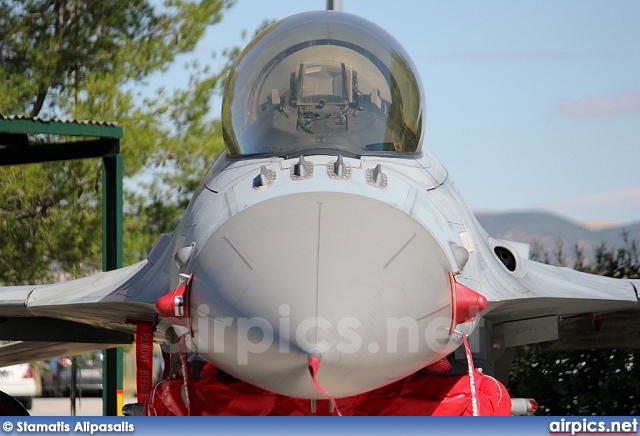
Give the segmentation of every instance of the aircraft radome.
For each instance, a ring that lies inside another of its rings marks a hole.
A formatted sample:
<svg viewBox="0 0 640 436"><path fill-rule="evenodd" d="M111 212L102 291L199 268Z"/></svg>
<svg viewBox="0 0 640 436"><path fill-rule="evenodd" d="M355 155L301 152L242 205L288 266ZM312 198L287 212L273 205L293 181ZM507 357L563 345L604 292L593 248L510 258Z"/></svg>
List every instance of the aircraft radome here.
<svg viewBox="0 0 640 436"><path fill-rule="evenodd" d="M525 399L511 402L503 385L495 380L510 366L508 350L515 345L553 340L558 347L590 347L638 340L640 335L617 336L611 328L596 332L587 317L630 325L637 314L639 281L610 279L529 261L521 245L492 238L482 229L464 202L449 173L424 144L426 107L422 86L409 55L387 31L357 16L335 11L316 11L291 16L262 31L240 54L229 75L222 106L223 133L226 149L206 175L174 233L162 236L146 260L122 269L59 284L0 288L0 316L6 318L0 339L20 340L25 325L36 326L43 336L39 342L16 342L0 349L0 365L125 343L135 334L165 344L165 379L151 388L139 366L138 404L127 406L127 414L507 414L527 411L531 404ZM180 393L186 383L186 400Z"/></svg>

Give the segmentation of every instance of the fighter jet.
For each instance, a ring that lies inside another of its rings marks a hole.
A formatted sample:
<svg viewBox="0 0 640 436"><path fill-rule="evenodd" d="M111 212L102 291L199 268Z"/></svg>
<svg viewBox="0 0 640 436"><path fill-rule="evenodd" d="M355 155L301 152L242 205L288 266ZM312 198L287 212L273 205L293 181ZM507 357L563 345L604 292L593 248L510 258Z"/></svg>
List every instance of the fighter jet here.
<svg viewBox="0 0 640 436"><path fill-rule="evenodd" d="M238 57L230 73L221 108L225 150L205 176L174 233L162 236L145 261L117 270L63 283L0 288L1 339L22 340L0 349L0 365L128 342L141 325L151 325L155 342L163 343L168 353L179 357L164 374L188 378L185 361L200 361L259 396L270 394L311 405L299 414L313 413L316 400L358 399L431 370L453 371L456 362L478 362L486 374L496 374L505 367L503 350L521 344L549 341L567 347L610 345L629 340L606 328L607 318L621 325L637 326L639 281L605 278L533 262L522 245L493 238L482 229L445 168L424 144L426 108L423 89L414 64L399 43L385 30L357 16L337 11L316 11L295 15L277 22L256 36ZM369 413L383 412L392 395L377 397L381 408L368 407ZM594 332L594 320L605 320L605 328Z"/></svg>

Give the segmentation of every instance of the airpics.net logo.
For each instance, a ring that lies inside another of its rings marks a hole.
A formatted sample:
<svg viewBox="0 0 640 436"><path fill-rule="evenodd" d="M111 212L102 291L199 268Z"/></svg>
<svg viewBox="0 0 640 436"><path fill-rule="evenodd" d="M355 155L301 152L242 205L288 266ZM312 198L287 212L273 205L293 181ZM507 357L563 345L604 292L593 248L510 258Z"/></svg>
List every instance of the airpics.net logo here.
<svg viewBox="0 0 640 436"><path fill-rule="evenodd" d="M366 328L361 320L355 317L345 317L331 321L322 317L292 318L290 305L282 304L279 308L279 317L272 322L262 317L210 317L209 308L205 305L198 306L196 313L192 314L190 327L195 333L195 340L188 334L190 329L186 327L184 319L164 318L157 327L161 330L168 330L171 326L178 336L185 335L188 341L195 342L200 353L209 353L220 354L231 352L237 353L237 364L242 365L248 364L249 356L275 350L280 353L287 353L297 350L303 350L324 353L333 347L343 354L368 353L373 356L379 353L393 354L398 353L421 353L428 349L438 352L449 343L452 323L451 316L434 316L424 320L408 317L388 317L379 321L377 334L373 337L370 328ZM178 343L164 343L161 348L167 352L179 352ZM472 337L470 345L472 351L478 351L480 347L479 341Z"/></svg>
<svg viewBox="0 0 640 436"><path fill-rule="evenodd" d="M569 434L573 435L582 434L638 434L638 422L636 418L629 420L615 420L607 421L584 418L580 420L563 419L556 421L552 421L549 425L549 434Z"/></svg>

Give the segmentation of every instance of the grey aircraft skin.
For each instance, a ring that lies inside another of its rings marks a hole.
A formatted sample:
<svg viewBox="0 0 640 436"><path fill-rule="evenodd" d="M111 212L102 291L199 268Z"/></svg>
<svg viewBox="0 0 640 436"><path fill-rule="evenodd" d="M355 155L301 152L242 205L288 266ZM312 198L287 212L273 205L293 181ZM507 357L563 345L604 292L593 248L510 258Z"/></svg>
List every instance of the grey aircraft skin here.
<svg viewBox="0 0 640 436"><path fill-rule="evenodd" d="M399 380L450 354L462 345L462 334L480 338L475 354L495 364L497 372L508 363L508 350L515 345L546 341L558 348L605 347L638 345L638 280L611 279L533 262L519 244L492 238L480 226L445 169L423 143L425 111L423 91L413 63L399 43L384 30L356 16L337 11L316 11L285 18L261 33L241 53L230 74L223 102L222 119L226 149L203 179L174 234L162 236L145 261L117 270L63 283L0 288L0 339L18 341L0 348L0 366L130 342L140 320L156 324L155 341L167 343L171 331L187 336L190 351L243 381L279 394L303 398L325 398L314 387L308 371L309 356L320 357L319 382L336 398L363 393ZM489 302L481 312L457 319L457 288L466 286ZM171 293L188 282L184 315L158 309L155 302ZM603 318L606 327L597 333L584 315Z"/></svg>

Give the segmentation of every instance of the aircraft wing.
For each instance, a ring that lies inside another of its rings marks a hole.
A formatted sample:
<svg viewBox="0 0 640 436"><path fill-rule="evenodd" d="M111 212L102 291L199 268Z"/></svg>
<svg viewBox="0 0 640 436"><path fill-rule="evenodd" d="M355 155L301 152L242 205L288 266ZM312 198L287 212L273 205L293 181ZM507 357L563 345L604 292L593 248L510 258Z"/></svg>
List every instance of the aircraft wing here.
<svg viewBox="0 0 640 436"><path fill-rule="evenodd" d="M137 320L152 322L157 318L154 303L168 289L167 273L162 271L162 264L143 261L128 267L96 274L80 279L46 285L0 287L0 341L24 341L18 344L0 347L0 366L5 366L18 361L26 361L131 343Z"/></svg>
<svg viewBox="0 0 640 436"><path fill-rule="evenodd" d="M80 343L64 342L23 342L19 341L0 346L0 366L7 366L25 362L31 362L57 356L69 356L88 352L101 349L111 348L123 345L123 343L113 344Z"/></svg>
<svg viewBox="0 0 640 436"><path fill-rule="evenodd" d="M574 349L628 347L640 347L640 305L638 301L639 280L610 278L581 272L568 268L552 266L521 258L517 269L513 274L495 273L485 274L485 278L490 282L489 291L485 293L489 304L485 317L495 325L499 325L505 340L505 347L537 342L547 342L546 347L552 349Z"/></svg>

